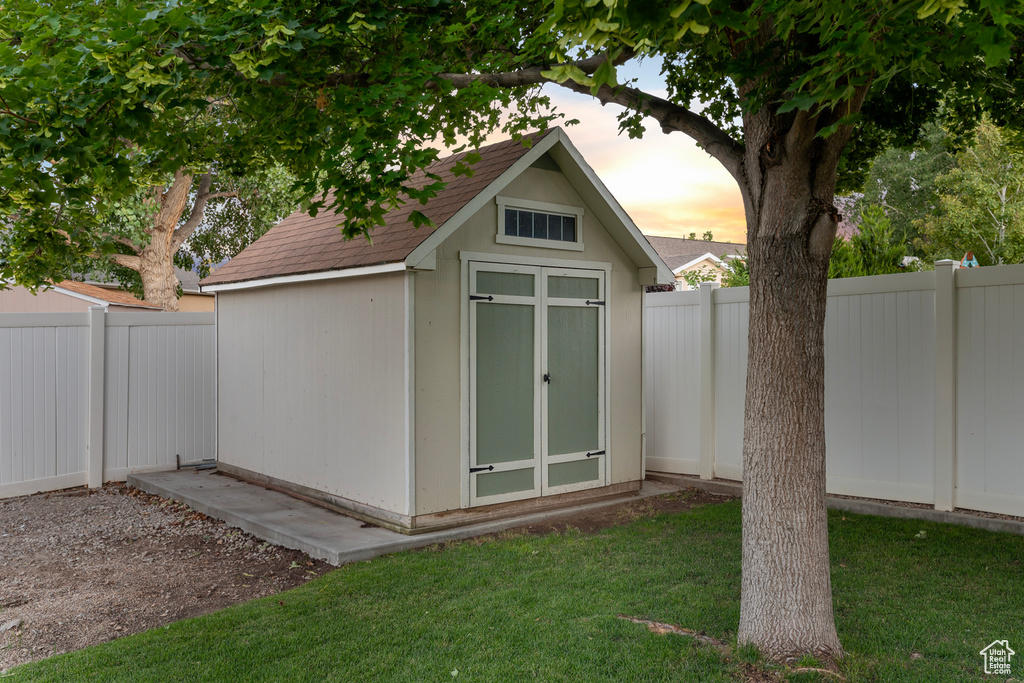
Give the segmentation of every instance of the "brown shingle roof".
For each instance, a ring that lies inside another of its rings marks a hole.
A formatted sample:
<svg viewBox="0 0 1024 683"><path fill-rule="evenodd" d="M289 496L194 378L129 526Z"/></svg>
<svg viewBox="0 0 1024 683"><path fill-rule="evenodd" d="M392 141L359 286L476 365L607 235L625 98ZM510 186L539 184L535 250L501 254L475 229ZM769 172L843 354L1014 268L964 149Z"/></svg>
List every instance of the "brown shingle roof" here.
<svg viewBox="0 0 1024 683"><path fill-rule="evenodd" d="M481 159L471 167L473 175L456 177L451 170L467 153L453 155L437 161L425 170L440 176L447 186L424 206L412 201L385 214L385 224L372 231L372 244L362 237L345 241L340 230L341 216L328 211L313 217L301 211L291 215L201 282L204 286L397 262L401 262L435 230L428 227L414 228L409 219L411 212L419 208L438 228L530 150L518 140L508 140L479 149ZM411 185L422 186L427 182L425 171L411 177ZM529 137L535 144L550 131L546 131Z"/></svg>
<svg viewBox="0 0 1024 683"><path fill-rule="evenodd" d="M133 295L124 291L106 288L86 283L68 280L64 280L54 285L57 287L118 305L152 308L156 310L163 310L160 306L137 298Z"/></svg>
<svg viewBox="0 0 1024 683"><path fill-rule="evenodd" d="M745 244L730 243L656 236L646 236L650 243L666 263L672 271L682 266L705 254L710 253L720 258L727 255L745 253Z"/></svg>

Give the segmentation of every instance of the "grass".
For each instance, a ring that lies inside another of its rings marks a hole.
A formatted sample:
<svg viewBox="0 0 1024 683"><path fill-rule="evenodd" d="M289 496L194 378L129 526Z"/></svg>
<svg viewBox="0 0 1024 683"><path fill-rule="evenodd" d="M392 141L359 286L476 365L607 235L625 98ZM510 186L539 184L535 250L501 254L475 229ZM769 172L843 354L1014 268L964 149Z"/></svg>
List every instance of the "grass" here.
<svg viewBox="0 0 1024 683"><path fill-rule="evenodd" d="M574 531L542 537L514 535L399 554L341 568L290 592L15 669L10 680L495 681L736 681L754 669L791 681L837 680L820 674L771 669L748 647L729 657L678 636L653 634L640 625L617 618L623 614L702 630L717 638L734 641L739 607L740 553L739 501L635 521L588 536ZM1019 652L1024 645L1024 591L1020 591L1024 537L924 522L830 513L834 597L839 634L850 655L841 662L842 674L851 681L961 681L982 678L980 650L994 639L1008 639ZM1021 661L1014 661L1014 675L1024 671Z"/></svg>

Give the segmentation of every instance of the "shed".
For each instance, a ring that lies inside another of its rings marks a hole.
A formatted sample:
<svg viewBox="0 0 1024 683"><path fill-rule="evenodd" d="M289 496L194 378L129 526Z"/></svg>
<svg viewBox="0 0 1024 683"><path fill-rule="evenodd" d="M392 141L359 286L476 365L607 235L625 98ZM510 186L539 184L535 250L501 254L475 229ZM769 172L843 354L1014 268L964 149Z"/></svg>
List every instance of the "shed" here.
<svg viewBox="0 0 1024 683"><path fill-rule="evenodd" d="M672 273L559 128L519 141L505 141L481 149L471 177L452 175L461 154L439 160L429 168L448 184L426 207L414 202L390 212L371 240L342 240L336 215L293 214L202 282L204 290L217 293L218 395L218 466L222 472L282 490L410 534L639 489L643 474L642 312L645 285L673 282ZM416 207L431 218L437 228L413 228L407 216Z"/></svg>

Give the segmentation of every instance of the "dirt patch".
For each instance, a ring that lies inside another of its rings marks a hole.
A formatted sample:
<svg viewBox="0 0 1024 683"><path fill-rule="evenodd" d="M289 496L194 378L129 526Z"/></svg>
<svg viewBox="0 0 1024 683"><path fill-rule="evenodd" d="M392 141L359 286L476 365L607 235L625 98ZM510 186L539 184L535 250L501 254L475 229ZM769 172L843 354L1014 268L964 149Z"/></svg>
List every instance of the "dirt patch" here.
<svg viewBox="0 0 1024 683"><path fill-rule="evenodd" d="M711 493L695 488L687 488L674 493L640 499L616 505L583 511L579 513L559 517L555 519L516 529L511 531L541 535L573 528L589 534L605 528L627 524L642 518L651 517L661 514L683 512L702 505L721 503L733 500L733 496Z"/></svg>
<svg viewBox="0 0 1024 683"><path fill-rule="evenodd" d="M84 490L24 497L0 501L0 672L18 664L99 643L286 590L333 568L300 552L278 547L175 502L117 484L93 491Z"/></svg>

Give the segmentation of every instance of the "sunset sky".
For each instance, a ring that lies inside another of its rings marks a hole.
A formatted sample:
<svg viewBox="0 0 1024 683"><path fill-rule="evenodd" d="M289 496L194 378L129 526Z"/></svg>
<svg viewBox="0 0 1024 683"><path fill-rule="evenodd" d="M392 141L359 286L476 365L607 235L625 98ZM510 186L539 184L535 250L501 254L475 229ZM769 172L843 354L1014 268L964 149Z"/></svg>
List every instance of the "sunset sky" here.
<svg viewBox="0 0 1024 683"><path fill-rule="evenodd" d="M614 105L601 106L595 99L549 84L545 89L556 109L566 115L564 120L579 119L580 125L563 126L575 145L644 234L652 235L686 237L692 232L700 236L709 229L718 241L745 242L745 225L740 194L734 180L722 166L682 133L663 134L653 119L648 119L647 132L642 139L634 140L619 134L617 116L621 108ZM620 70L620 79L638 78L637 87L653 95L663 96L667 94L656 63L649 62L640 66L628 65ZM499 133L488 140L495 143L504 137Z"/></svg>

